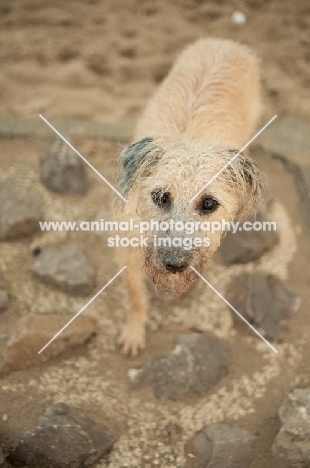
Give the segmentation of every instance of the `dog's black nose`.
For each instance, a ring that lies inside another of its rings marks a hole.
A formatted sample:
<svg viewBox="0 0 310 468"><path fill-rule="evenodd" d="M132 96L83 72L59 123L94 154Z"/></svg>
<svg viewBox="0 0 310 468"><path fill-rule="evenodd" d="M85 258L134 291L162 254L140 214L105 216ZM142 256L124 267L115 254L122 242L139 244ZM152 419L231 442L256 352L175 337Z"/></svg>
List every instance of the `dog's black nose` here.
<svg viewBox="0 0 310 468"><path fill-rule="evenodd" d="M188 263L185 259L179 258L174 257L176 256L170 255L169 254L164 257L163 262L164 265L167 270L172 273L175 273L184 271L188 265Z"/></svg>
<svg viewBox="0 0 310 468"><path fill-rule="evenodd" d="M173 273L182 272L187 267L187 263L186 265L176 265L169 263L165 264L165 268L169 271Z"/></svg>

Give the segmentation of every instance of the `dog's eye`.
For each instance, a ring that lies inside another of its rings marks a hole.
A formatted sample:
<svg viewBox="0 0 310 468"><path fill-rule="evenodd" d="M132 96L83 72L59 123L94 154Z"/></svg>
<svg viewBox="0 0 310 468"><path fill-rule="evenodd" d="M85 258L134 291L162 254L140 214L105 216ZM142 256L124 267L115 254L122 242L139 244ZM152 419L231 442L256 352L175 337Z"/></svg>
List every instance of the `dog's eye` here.
<svg viewBox="0 0 310 468"><path fill-rule="evenodd" d="M153 202L158 206L161 207L167 207L170 205L171 201L169 192L165 192L160 190L155 190L157 191L153 191L151 195L152 197Z"/></svg>
<svg viewBox="0 0 310 468"><path fill-rule="evenodd" d="M201 210L204 213L210 213L216 210L219 204L218 204L217 200L216 200L211 197L207 197L202 201Z"/></svg>

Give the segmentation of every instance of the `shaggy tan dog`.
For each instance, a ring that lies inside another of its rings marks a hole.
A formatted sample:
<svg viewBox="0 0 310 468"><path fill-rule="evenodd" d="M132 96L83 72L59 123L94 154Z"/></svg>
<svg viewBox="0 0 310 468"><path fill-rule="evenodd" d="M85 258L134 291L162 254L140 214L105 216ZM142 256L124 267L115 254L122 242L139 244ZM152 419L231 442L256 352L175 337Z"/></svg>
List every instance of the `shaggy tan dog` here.
<svg viewBox="0 0 310 468"><path fill-rule="evenodd" d="M262 186L262 176L250 158L242 154L230 162L240 147L246 143L253 134L259 115L260 102L259 95L260 84L258 59L248 47L230 41L209 38L200 40L186 49L175 63L171 71L148 104L137 126L134 143L123 151L120 158L122 169L120 181L120 190L127 199L119 211L124 219L133 218L135 222L142 221L166 222L159 236L165 235L165 242L159 243L152 230L147 233L148 245L140 248L124 248L119 250L122 265L126 265L127 322L119 339L125 353L135 355L145 344L146 297L141 264L142 260L148 274L153 280L158 294L178 295L185 291L196 275L190 266L200 271L219 246L223 230L208 234L208 241L199 226L191 235L176 228L176 221L185 223L189 220L197 226L203 221L228 221L254 213L260 201ZM202 189L226 164L226 168L204 189Z"/></svg>

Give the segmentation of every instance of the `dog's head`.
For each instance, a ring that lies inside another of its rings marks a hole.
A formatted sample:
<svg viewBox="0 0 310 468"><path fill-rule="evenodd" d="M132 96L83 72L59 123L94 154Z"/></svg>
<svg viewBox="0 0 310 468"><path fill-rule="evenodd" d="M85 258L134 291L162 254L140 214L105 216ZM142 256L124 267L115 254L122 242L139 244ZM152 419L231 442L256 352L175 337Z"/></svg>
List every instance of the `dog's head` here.
<svg viewBox="0 0 310 468"><path fill-rule="evenodd" d="M157 292L163 291L170 295L177 295L187 289L189 282L196 276L190 266L200 271L219 246L223 231L224 221L229 222L236 218L243 219L255 212L261 200L264 177L250 158L222 142L214 142L210 143L188 140L180 135L166 135L158 138L146 138L133 144L124 150L121 155L122 173L120 181L121 190L128 200L134 201L140 219L149 222L150 230L145 234L148 238L148 246L143 253L147 271L156 285Z"/></svg>

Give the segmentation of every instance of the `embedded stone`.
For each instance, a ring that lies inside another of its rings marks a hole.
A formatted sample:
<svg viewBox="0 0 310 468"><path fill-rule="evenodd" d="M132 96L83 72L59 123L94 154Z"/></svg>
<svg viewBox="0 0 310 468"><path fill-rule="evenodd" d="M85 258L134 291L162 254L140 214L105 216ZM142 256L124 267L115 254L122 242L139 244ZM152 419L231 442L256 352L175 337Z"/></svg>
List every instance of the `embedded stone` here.
<svg viewBox="0 0 310 468"><path fill-rule="evenodd" d="M98 326L97 321L94 317L86 315L79 316L66 328L60 334L47 348L39 354L39 352L69 321L73 316L69 314L59 315L55 314L47 315L31 315L23 317L16 321L15 327L10 337L1 352L0 367L0 372L10 372L40 365L53 357L61 354L72 348L85 342L96 332Z"/></svg>
<svg viewBox="0 0 310 468"><path fill-rule="evenodd" d="M300 307L301 299L289 288L287 284L274 275L259 272L251 274L243 274L233 279L226 292L226 296L229 302L246 318L257 326L263 329L266 335L273 340L279 339L283 331L283 326L286 321L294 316Z"/></svg>
<svg viewBox="0 0 310 468"><path fill-rule="evenodd" d="M40 229L39 222L43 220L43 211L41 205L34 195L29 192L24 188L20 186L13 180L5 177L0 176L0 240L10 240L33 234Z"/></svg>
<svg viewBox="0 0 310 468"><path fill-rule="evenodd" d="M195 434L185 445L185 452L187 459L186 468L226 468L230 467L237 468L248 468L253 460L254 445L256 438L252 433L242 428L235 425L231 425L224 423L211 424Z"/></svg>
<svg viewBox="0 0 310 468"><path fill-rule="evenodd" d="M25 432L19 441L15 451L11 454L10 458L13 462L31 467L50 468L82 468L91 466L103 456L108 453L116 439L110 432L106 426L98 423L86 416L83 412L64 403L56 403L49 407L44 414L39 420L39 425L33 429Z"/></svg>
<svg viewBox="0 0 310 468"><path fill-rule="evenodd" d="M72 242L64 244L45 247L37 257L32 268L33 273L43 281L48 284L50 284L65 292L80 295L87 295L91 293L95 285L95 268L92 266L84 252L83 247L77 243Z"/></svg>
<svg viewBox="0 0 310 468"><path fill-rule="evenodd" d="M184 399L190 395L194 396L198 396L210 390L221 378L227 374L228 368L232 358L231 353L227 345L222 341L209 333L192 333L184 335L176 335L176 346L170 355L150 361L139 368L129 370L129 376L132 387L137 388L152 386L156 397L158 398L165 396L172 400L180 400Z"/></svg>
<svg viewBox="0 0 310 468"><path fill-rule="evenodd" d="M62 140L57 140L49 151L45 154L41 160L41 180L47 187L61 193L71 195L84 195L89 187L86 171L85 162Z"/></svg>
<svg viewBox="0 0 310 468"><path fill-rule="evenodd" d="M308 123L294 116L284 116L286 117L276 119L260 136L259 141L261 146L265 149L272 152L274 158L281 160L286 167L293 173L300 195L301 205L303 209L302 211L309 223L310 221L309 215L310 197L310 164L309 160L310 142L310 128Z"/></svg>
<svg viewBox="0 0 310 468"><path fill-rule="evenodd" d="M310 466L310 388L296 389L285 398L279 410L279 416L282 423L282 426L276 438L272 447L273 453L287 462L293 467L306 467Z"/></svg>
<svg viewBox="0 0 310 468"><path fill-rule="evenodd" d="M249 231L243 230L240 224L239 230L234 233L233 231L228 231L226 235L222 238L219 250L225 264L230 265L230 264L239 263L244 264L255 260L261 257L265 253L273 248L279 241L279 237L277 232L273 230L258 230L256 231L252 229ZM250 223L270 221L266 215L259 211L256 217L247 219Z"/></svg>

